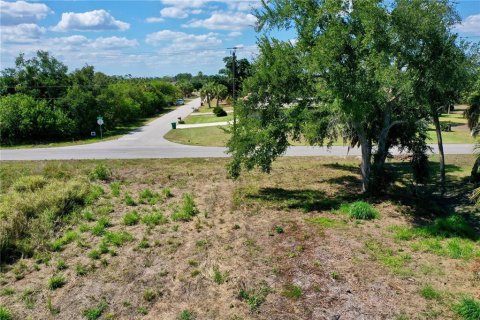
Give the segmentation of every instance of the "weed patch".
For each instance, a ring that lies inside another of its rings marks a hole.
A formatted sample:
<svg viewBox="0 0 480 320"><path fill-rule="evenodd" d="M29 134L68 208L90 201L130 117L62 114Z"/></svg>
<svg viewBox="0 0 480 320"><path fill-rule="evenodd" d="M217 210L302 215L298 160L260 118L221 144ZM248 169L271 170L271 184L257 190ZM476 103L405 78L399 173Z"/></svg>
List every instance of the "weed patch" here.
<svg viewBox="0 0 480 320"><path fill-rule="evenodd" d="M132 226L137 224L139 222L140 218L140 217L137 211L132 211L127 213L126 213L123 218L123 224L128 226Z"/></svg>
<svg viewBox="0 0 480 320"><path fill-rule="evenodd" d="M66 279L61 275L53 275L48 281L48 288L51 290L55 290L64 286L66 282Z"/></svg>
<svg viewBox="0 0 480 320"><path fill-rule="evenodd" d="M357 201L350 204L342 204L339 210L344 213L348 214L351 218L363 220L370 220L378 218L379 216L378 210L368 203L363 201Z"/></svg>
<svg viewBox="0 0 480 320"><path fill-rule="evenodd" d="M476 320L480 319L480 300L475 299L471 298L465 297L456 305L454 307L455 312L464 320Z"/></svg>
<svg viewBox="0 0 480 320"><path fill-rule="evenodd" d="M239 297L241 300L246 302L249 306L252 311L257 311L260 306L265 302L267 297L271 290L266 282L262 282L257 288L248 289L244 289L240 290Z"/></svg>
<svg viewBox="0 0 480 320"><path fill-rule="evenodd" d="M284 286L284 289L282 293L285 297L293 299L298 299L300 298L302 294L302 288L293 284L288 284Z"/></svg>
<svg viewBox="0 0 480 320"><path fill-rule="evenodd" d="M198 209L197 209L192 196L190 193L185 193L182 199L182 203L181 207L177 211L173 213L171 217L173 221L190 221L194 216L198 214Z"/></svg>
<svg viewBox="0 0 480 320"><path fill-rule="evenodd" d="M83 314L86 319L89 320L95 320L101 317L101 316L108 307L108 304L104 301L102 301L94 307L84 310Z"/></svg>
<svg viewBox="0 0 480 320"><path fill-rule="evenodd" d="M6 307L2 305L0 305L0 320L13 320L13 313Z"/></svg>
<svg viewBox="0 0 480 320"><path fill-rule="evenodd" d="M161 212L152 212L154 213L147 214L142 217L142 222L148 226L152 227L158 225L165 224L169 221L168 220Z"/></svg>
<svg viewBox="0 0 480 320"><path fill-rule="evenodd" d="M391 249L386 247L378 241L373 240L365 241L365 246L369 251L372 257L383 265L389 268L392 272L401 276L410 276L413 272L408 268L406 267L407 263L411 260L411 256L407 254L403 253L396 253Z"/></svg>

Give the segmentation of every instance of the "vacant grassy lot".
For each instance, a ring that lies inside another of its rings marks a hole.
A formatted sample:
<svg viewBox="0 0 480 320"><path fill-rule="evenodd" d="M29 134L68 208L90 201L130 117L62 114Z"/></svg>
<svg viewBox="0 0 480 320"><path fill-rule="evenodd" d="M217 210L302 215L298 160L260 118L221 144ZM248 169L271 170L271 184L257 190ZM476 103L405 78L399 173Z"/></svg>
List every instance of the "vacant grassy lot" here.
<svg viewBox="0 0 480 320"><path fill-rule="evenodd" d="M174 132L175 130L170 131L165 137L167 139L173 142L190 145L209 146L224 146L230 137L230 135L217 127L206 127L199 131L198 128L182 129L181 132ZM458 113L446 114L440 118L441 122L452 124L452 132L442 132L442 136L444 144L475 144L475 139L470 135L470 131L467 126L467 121L462 115L461 111L456 112ZM434 144L437 143L435 130L432 124L428 132L428 143ZM292 141L292 145L306 145L305 142ZM198 121L197 117L189 116L186 121ZM332 145L343 145L343 140L338 140ZM224 120L214 120L206 122L215 122L222 121ZM189 123L201 123L199 122L186 122ZM230 113L228 117L233 117Z"/></svg>
<svg viewBox="0 0 480 320"><path fill-rule="evenodd" d="M432 184L416 189L410 184L405 165L398 161L390 162L392 174L403 173L404 179L393 186L386 195L366 199L359 195L358 159L354 158L281 158L270 175L253 172L234 182L225 178L225 159L14 162L1 162L0 240L1 260L0 285L0 319L453 319L474 319L480 297L480 244L478 238L478 218L469 206L467 197L472 187L466 180L473 156L448 157L448 184L451 191L444 200L431 195Z"/></svg>
<svg viewBox="0 0 480 320"><path fill-rule="evenodd" d="M215 115L197 115L193 114L185 118L185 124L189 124L212 123L229 121L233 120L233 113L232 115L231 113L226 116L222 117L218 117Z"/></svg>

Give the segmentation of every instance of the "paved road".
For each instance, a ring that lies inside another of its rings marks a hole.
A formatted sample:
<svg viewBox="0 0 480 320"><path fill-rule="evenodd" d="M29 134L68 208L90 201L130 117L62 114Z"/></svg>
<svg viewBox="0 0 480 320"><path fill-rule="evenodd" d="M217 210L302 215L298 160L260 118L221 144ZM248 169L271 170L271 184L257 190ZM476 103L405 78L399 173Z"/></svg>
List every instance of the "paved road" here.
<svg viewBox="0 0 480 320"><path fill-rule="evenodd" d="M196 99L181 107L118 139L98 143L74 146L53 148L21 149L14 149L0 150L0 160L4 161L11 160L57 160L80 159L124 159L147 158L193 158L216 157L227 157L224 147L207 147L180 145L167 140L162 137L171 129L171 122L176 121L178 117L184 118L193 112L193 107L198 107L201 99ZM329 149L322 147L295 146L288 149L286 156L323 156L327 155L334 156L359 155L361 151L357 148L349 150L346 146L334 146ZM467 144L453 144L444 146L446 154L472 154L473 145ZM437 148L433 146L435 154ZM399 153L394 149L392 153Z"/></svg>

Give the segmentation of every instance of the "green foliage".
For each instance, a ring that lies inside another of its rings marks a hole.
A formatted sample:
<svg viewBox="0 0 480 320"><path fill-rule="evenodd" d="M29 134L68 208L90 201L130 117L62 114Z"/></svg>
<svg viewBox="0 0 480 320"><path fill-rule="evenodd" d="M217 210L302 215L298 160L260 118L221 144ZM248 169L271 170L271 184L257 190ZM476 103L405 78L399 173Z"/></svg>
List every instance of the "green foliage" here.
<svg viewBox="0 0 480 320"><path fill-rule="evenodd" d="M228 273L223 273L220 271L218 266L215 266L213 269L213 281L217 284L219 285L224 283L225 282L227 277L228 277Z"/></svg>
<svg viewBox="0 0 480 320"><path fill-rule="evenodd" d="M152 192L149 188L142 190L139 195L139 202L142 203L147 203L151 205L154 205L160 201L160 196L158 193Z"/></svg>
<svg viewBox="0 0 480 320"><path fill-rule="evenodd" d="M152 212L151 214L147 214L142 217L142 222L147 225L152 227L157 225L164 224L168 222L168 219L160 212Z"/></svg>
<svg viewBox="0 0 480 320"><path fill-rule="evenodd" d="M64 270L68 268L68 267L66 263L63 259L59 259L61 260L58 260L56 266L57 270Z"/></svg>
<svg viewBox="0 0 480 320"><path fill-rule="evenodd" d="M454 307L455 312L464 320L476 320L480 319L480 301L476 299L472 298L465 297L456 305Z"/></svg>
<svg viewBox="0 0 480 320"><path fill-rule="evenodd" d="M288 298L295 299L297 299L301 297L302 293L301 287L297 286L293 284L286 284L288 285L284 286L283 295Z"/></svg>
<svg viewBox="0 0 480 320"><path fill-rule="evenodd" d="M0 304L0 320L13 320L14 318L12 311L6 307Z"/></svg>
<svg viewBox="0 0 480 320"><path fill-rule="evenodd" d="M91 230L92 234L96 236L100 236L104 234L105 234L106 230L111 224L108 218L104 217L103 217L99 219L98 220Z"/></svg>
<svg viewBox="0 0 480 320"><path fill-rule="evenodd" d="M86 319L90 320L94 320L99 319L104 312L108 307L108 305L106 301L102 301L94 307L87 309L83 311L83 315Z"/></svg>
<svg viewBox="0 0 480 320"><path fill-rule="evenodd" d="M120 182L116 181L110 184L111 191L113 196L117 197L120 196L120 186L121 188Z"/></svg>
<svg viewBox="0 0 480 320"><path fill-rule="evenodd" d="M66 279L61 275L55 275L48 279L48 288L51 290L55 290L64 286L66 282Z"/></svg>
<svg viewBox="0 0 480 320"><path fill-rule="evenodd" d="M140 218L140 217L137 211L132 211L127 213L126 213L123 218L123 224L127 225L128 226L136 225L139 222Z"/></svg>
<svg viewBox="0 0 480 320"><path fill-rule="evenodd" d="M88 268L85 266L81 264L77 264L75 268L76 274L79 276L84 276L88 274Z"/></svg>
<svg viewBox="0 0 480 320"><path fill-rule="evenodd" d="M157 80L137 79L130 79L122 77L111 77L99 72L95 72L93 66L85 66L69 74L66 66L46 52L38 51L35 57L27 59L21 54L15 61L15 68L4 69L0 78L0 121L2 125L2 135L0 143L32 142L58 140L64 140L74 136L79 138L89 136L90 132L98 129L95 117L103 116L106 124L104 129L113 129L117 126L125 125L154 114L169 106L180 94L179 89L173 84Z"/></svg>
<svg viewBox="0 0 480 320"><path fill-rule="evenodd" d="M173 196L171 189L168 187L166 187L162 189L162 195L166 198L174 197Z"/></svg>
<svg viewBox="0 0 480 320"><path fill-rule="evenodd" d="M392 272L401 276L410 276L413 272L407 267L407 263L412 259L410 255L403 253L398 253L388 247L377 241L373 240L369 240L365 242L365 246L369 251L373 258L391 270Z"/></svg>
<svg viewBox="0 0 480 320"><path fill-rule="evenodd" d="M143 297L145 301L149 302L153 301L156 297L157 295L155 291L151 289L149 289L144 292Z"/></svg>
<svg viewBox="0 0 480 320"><path fill-rule="evenodd" d="M181 320L194 320L195 318L193 314L193 313L188 310L183 310L180 314L178 319Z"/></svg>
<svg viewBox="0 0 480 320"><path fill-rule="evenodd" d="M441 293L435 289L429 284L423 286L420 291L421 296L428 300L440 300L441 298Z"/></svg>
<svg viewBox="0 0 480 320"><path fill-rule="evenodd" d="M279 226L277 226L275 227L275 231L277 234L281 234L285 232L284 231L283 227Z"/></svg>
<svg viewBox="0 0 480 320"><path fill-rule="evenodd" d="M361 201L357 201L350 204L341 206L340 211L346 213L351 217L357 219L365 220L369 220L378 218L379 214L377 210L372 206L368 203Z"/></svg>
<svg viewBox="0 0 480 320"><path fill-rule="evenodd" d="M190 193L185 193L183 196L182 200L182 204L178 211L174 212L171 217L173 221L187 221L191 220L194 216L198 214L198 210L194 202L193 197Z"/></svg>
<svg viewBox="0 0 480 320"><path fill-rule="evenodd" d="M101 252L98 250L93 250L88 253L88 257L94 260L96 260L100 259L101 255Z"/></svg>
<svg viewBox="0 0 480 320"><path fill-rule="evenodd" d="M111 171L106 165L102 164L97 164L95 168L90 172L89 177L93 180L100 180L107 181L109 180L111 175Z"/></svg>
<svg viewBox="0 0 480 320"><path fill-rule="evenodd" d="M265 302L268 295L271 291L271 289L266 282L262 282L257 288L247 289L242 289L239 294L239 298L247 303L250 307L251 311L255 311Z"/></svg>
<svg viewBox="0 0 480 320"><path fill-rule="evenodd" d="M125 243L133 240L133 236L127 232L123 231L119 231L121 232L107 232L104 237L104 238L106 242L118 247L122 246Z"/></svg>
<svg viewBox="0 0 480 320"><path fill-rule="evenodd" d="M126 194L124 200L126 205L131 206L136 206L136 202L135 201L131 196L132 195Z"/></svg>

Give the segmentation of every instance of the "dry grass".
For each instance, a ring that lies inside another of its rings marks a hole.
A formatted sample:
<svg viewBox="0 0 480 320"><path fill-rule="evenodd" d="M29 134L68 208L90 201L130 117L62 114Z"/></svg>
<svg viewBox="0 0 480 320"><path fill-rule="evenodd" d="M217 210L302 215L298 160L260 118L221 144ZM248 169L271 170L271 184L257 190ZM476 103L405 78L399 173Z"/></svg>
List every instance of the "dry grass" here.
<svg viewBox="0 0 480 320"><path fill-rule="evenodd" d="M358 161L354 158L283 158L277 162L271 175L254 172L245 175L237 182L225 179L225 159L138 160L2 163L2 194L19 187L18 177L32 175L68 181L86 176L101 162L111 169L110 181L96 181L106 192L93 204L85 207L93 213L69 225L68 229L78 232L79 238L65 244L64 251L45 251L42 259L25 258L1 267L0 279L2 287L13 289L0 297L0 303L19 318L46 319L56 317L60 319L83 319L96 316L108 319L294 319L394 319L404 314L408 319L441 319L454 317L453 307L463 295L478 298L480 256L461 259L438 255L433 251L416 250L412 244L422 239L398 240L393 227L416 228L430 221L431 215L459 207L465 212L470 211L459 194L451 192L443 203L432 197L420 198L399 195L408 193L408 188L398 183L387 196L365 199L359 195ZM355 220L337 210L341 205L360 199L372 203L379 212L379 219L368 221ZM464 186L465 170L473 157L450 157L449 186ZM185 194L191 194L197 211L187 221L173 221L171 216L185 208ZM134 209L140 216L136 224L124 225L123 216ZM62 287L49 291L49 279L61 274L65 281ZM146 189L159 196L158 201L138 201ZM123 196L128 193L136 201L136 207L126 206ZM461 239L480 251L479 240ZM95 235L91 230L102 220L103 231ZM161 214L158 223L149 223L153 214ZM23 292L29 292L28 304L22 302ZM115 182L115 195L109 186Z"/></svg>

